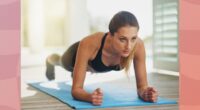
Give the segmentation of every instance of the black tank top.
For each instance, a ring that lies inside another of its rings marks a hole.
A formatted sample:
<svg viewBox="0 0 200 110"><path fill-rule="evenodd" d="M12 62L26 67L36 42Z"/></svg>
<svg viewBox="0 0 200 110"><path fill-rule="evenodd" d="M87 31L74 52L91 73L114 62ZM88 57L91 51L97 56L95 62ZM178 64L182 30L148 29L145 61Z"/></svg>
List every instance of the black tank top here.
<svg viewBox="0 0 200 110"><path fill-rule="evenodd" d="M95 58L94 60L93 58L93 60L89 62L89 64L95 71L100 72L104 72L114 70L119 71L120 70L120 66L119 65L109 66L104 65L101 58L102 58L102 52L104 44L107 34L107 32L103 37L103 39L102 39L100 48Z"/></svg>

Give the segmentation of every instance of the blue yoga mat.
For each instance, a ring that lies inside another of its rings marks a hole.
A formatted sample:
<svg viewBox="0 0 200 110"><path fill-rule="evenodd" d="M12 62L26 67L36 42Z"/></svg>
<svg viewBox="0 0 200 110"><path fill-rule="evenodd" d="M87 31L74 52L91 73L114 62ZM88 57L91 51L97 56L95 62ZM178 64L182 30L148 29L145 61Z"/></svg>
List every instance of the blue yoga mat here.
<svg viewBox="0 0 200 110"><path fill-rule="evenodd" d="M156 103L146 102L143 101L138 98L136 91L126 86L120 86L112 83L106 82L108 83L104 83L88 85L84 88L89 92L91 92L97 88L99 88L100 87L103 91L104 95L103 100L103 102L101 106L94 106L90 103L81 101L74 100L72 96L71 95L71 85L67 84L67 82L61 82L52 81L48 82L44 82L28 83L35 88L44 92L52 96L65 103L71 107L77 109L82 109L97 108L101 108L129 106L140 106L151 105L170 104L176 104L178 103L174 100L171 100L164 98L159 97L157 102Z"/></svg>

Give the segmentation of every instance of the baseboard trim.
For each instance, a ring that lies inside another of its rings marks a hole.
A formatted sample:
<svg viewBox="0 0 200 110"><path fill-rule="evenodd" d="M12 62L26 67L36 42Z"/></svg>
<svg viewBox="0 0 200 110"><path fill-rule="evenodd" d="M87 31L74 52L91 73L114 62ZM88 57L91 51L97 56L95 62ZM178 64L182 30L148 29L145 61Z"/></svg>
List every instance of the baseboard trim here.
<svg viewBox="0 0 200 110"><path fill-rule="evenodd" d="M157 73L162 74L168 75L179 76L179 72L176 72L167 70L157 69L153 69L153 72Z"/></svg>

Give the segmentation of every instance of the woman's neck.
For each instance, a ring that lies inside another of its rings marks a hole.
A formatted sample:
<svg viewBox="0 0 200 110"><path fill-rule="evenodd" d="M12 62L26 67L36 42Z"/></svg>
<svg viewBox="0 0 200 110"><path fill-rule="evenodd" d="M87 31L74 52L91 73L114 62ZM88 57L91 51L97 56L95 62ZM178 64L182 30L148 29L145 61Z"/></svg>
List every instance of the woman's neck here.
<svg viewBox="0 0 200 110"><path fill-rule="evenodd" d="M110 34L109 32L106 38L104 46L105 48L104 47L104 52L103 52L105 57L108 58L109 62L111 62L115 64L119 64L120 62L121 56L117 53L113 47L113 41L112 37L114 37L110 35Z"/></svg>

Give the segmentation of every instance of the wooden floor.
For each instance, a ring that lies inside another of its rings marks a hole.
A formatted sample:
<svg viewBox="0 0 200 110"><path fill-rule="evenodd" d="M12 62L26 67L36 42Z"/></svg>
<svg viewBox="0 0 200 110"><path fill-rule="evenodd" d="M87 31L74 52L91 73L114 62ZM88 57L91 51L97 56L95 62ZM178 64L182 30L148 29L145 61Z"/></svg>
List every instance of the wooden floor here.
<svg viewBox="0 0 200 110"><path fill-rule="evenodd" d="M27 85L26 84L28 90L30 91L34 91L35 93L34 95L23 97L21 99L21 104L22 110L74 110L67 105L52 97L29 86ZM159 94L159 96L167 98L174 99L178 101L179 95L179 78L176 76L171 76L154 73L152 74L148 74L148 78L149 84L154 86L158 90ZM175 104L171 105L165 105L147 106L137 106L121 107L111 108L107 108L95 109L98 110L139 110L178 110L178 104ZM118 80L114 82L118 82L119 84L123 84L124 81L125 83L124 79L118 79Z"/></svg>

